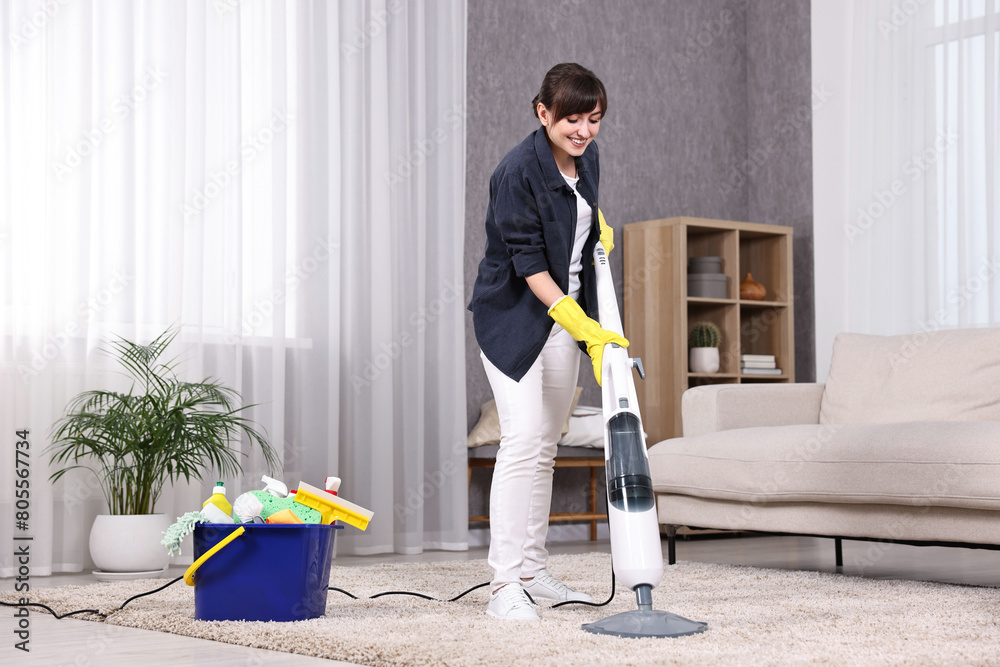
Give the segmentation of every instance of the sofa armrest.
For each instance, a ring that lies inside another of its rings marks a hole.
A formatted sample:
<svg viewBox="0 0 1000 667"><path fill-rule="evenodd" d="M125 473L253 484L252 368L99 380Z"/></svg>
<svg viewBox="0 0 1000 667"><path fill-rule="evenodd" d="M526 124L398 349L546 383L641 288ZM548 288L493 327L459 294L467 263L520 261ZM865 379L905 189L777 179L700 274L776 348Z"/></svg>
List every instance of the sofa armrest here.
<svg viewBox="0 0 1000 667"><path fill-rule="evenodd" d="M819 423L820 406L825 384L819 383L787 383L783 384L719 384L698 386L685 391L682 397L682 414L683 436L690 437L712 432L741 428Z"/></svg>

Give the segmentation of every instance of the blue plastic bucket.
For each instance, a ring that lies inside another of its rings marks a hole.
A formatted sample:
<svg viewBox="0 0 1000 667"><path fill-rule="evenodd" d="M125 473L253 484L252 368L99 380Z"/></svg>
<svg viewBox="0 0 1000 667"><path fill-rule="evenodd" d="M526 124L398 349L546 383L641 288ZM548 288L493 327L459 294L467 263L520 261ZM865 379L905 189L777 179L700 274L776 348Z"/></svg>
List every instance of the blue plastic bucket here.
<svg viewBox="0 0 1000 667"><path fill-rule="evenodd" d="M241 524L245 532L208 558L194 573L195 615L197 620L295 621L320 617L325 614L335 531L342 526L315 524ZM237 529L240 525L224 524L198 524L194 532L194 556L196 560Z"/></svg>

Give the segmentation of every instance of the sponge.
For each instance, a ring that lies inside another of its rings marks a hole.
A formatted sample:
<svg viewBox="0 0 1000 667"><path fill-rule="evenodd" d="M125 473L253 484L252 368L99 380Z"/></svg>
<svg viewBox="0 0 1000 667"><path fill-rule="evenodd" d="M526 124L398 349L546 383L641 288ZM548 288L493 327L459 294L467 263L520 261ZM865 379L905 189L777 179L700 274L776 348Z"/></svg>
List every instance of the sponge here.
<svg viewBox="0 0 1000 667"><path fill-rule="evenodd" d="M305 523L322 523L322 516L320 512L299 503L295 502L294 498L279 498L262 490L256 490L248 492L259 500L262 506L259 514L265 521L273 514L282 510L290 510Z"/></svg>

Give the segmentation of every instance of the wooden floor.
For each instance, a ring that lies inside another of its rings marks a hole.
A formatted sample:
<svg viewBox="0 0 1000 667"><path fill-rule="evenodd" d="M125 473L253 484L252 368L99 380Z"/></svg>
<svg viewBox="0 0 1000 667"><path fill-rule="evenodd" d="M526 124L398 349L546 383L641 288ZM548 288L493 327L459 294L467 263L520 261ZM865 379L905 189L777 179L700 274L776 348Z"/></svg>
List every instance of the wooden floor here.
<svg viewBox="0 0 1000 667"><path fill-rule="evenodd" d="M347 663L234 646L210 641L71 619L55 620L43 612L31 614L31 653L27 655L13 649L14 618L8 608L0 610L0 664L35 665L61 665L171 667L202 665L214 667L245 666L343 665ZM914 579L974 585L1000 586L1000 551L879 544L864 542L844 541L844 576ZM677 559L773 568L835 572L833 540L802 537L749 537L745 536L678 541ZM360 557L337 557L337 566L359 566L388 562L464 560L486 558L485 548L462 552L429 552L416 556L384 555ZM94 583L90 574L33 577L31 584L36 587ZM550 553L609 552L607 541L551 545ZM180 569L168 573L171 578L183 574ZM10 580L0 580L4 589L10 589ZM655 600L669 591L654 593Z"/></svg>

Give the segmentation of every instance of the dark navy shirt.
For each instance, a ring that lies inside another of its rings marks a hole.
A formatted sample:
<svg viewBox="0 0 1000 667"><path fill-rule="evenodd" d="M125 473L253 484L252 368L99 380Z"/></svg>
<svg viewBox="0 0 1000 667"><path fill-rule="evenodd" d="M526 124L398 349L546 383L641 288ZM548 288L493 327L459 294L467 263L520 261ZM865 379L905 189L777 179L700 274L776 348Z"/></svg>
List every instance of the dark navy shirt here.
<svg viewBox="0 0 1000 667"><path fill-rule="evenodd" d="M519 381L533 364L544 345L554 323L543 304L528 287L525 277L547 270L564 294L568 291L570 265L578 215L576 196L559 171L547 139L545 128L541 126L504 157L491 177L489 206L487 210L485 255L480 264L469 308L472 312L476 338L485 356L507 376ZM597 204L599 173L598 146L592 141L581 157L575 159L579 179L577 190L592 207L591 230L583 249L579 303L587 314L596 319L596 274L591 258L599 235Z"/></svg>

